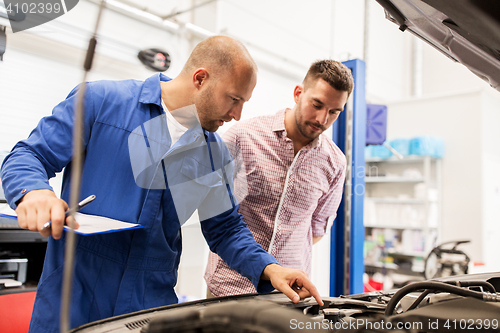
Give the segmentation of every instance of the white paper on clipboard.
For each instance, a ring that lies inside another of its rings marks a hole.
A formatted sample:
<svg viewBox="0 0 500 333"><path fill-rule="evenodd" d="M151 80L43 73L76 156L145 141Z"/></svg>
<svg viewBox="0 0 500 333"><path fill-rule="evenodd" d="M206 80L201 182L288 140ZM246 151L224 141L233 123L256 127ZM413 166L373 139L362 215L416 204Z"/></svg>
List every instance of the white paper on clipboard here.
<svg viewBox="0 0 500 333"><path fill-rule="evenodd" d="M74 216L79 225L79 228L74 230L76 234L85 235L101 234L104 233L115 232L134 229L143 228L141 225L117 220L105 217L93 215L84 214L77 212ZM67 230L69 230L68 226L63 227Z"/></svg>
<svg viewBox="0 0 500 333"><path fill-rule="evenodd" d="M17 218L17 213L13 210L10 208L8 204L2 204L4 203L0 204L0 216L10 218Z"/></svg>

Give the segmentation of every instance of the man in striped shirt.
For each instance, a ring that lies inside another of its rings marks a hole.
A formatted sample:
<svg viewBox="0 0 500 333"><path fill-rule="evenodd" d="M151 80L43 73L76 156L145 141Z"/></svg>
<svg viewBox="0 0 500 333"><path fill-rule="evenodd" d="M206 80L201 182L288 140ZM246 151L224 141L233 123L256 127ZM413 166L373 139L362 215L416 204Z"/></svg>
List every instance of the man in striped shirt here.
<svg viewBox="0 0 500 333"><path fill-rule="evenodd" d="M240 212L256 240L283 266L303 270L310 275L311 267L312 244L320 240L326 231L328 218L335 215L341 200L346 168L345 156L332 140L322 133L329 128L341 113L354 86L351 71L341 63L331 60L322 60L312 64L301 85L297 85L294 90L295 106L291 109L283 109L272 115L258 117L243 121L233 126L224 134L223 138L234 157L236 166L234 192L240 203ZM229 268L217 254L210 253L205 279L210 293L215 297L257 292L250 281Z"/></svg>

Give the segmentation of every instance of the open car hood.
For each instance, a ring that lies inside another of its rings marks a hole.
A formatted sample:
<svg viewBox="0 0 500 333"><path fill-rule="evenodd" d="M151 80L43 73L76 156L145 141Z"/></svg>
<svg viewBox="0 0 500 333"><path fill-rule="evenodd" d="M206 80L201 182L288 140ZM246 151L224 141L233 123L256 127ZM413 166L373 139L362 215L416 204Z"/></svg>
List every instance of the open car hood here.
<svg viewBox="0 0 500 333"><path fill-rule="evenodd" d="M446 55L453 60L461 63L467 67L475 74L490 84L494 88L500 91L500 8L498 0L377 0L378 3L384 7L387 19L397 24L402 31L409 31L425 41Z"/></svg>
<svg viewBox="0 0 500 333"><path fill-rule="evenodd" d="M382 291L336 297L322 297L325 306L320 306L314 299L310 298L293 305L284 294L276 292L264 295L250 294L207 299L149 309L96 321L73 329L69 333L260 333L324 332L391 333L403 333L407 332L434 333L467 332L464 328L474 330L500 333L500 292L500 272L480 274L458 275L410 284L398 290Z"/></svg>

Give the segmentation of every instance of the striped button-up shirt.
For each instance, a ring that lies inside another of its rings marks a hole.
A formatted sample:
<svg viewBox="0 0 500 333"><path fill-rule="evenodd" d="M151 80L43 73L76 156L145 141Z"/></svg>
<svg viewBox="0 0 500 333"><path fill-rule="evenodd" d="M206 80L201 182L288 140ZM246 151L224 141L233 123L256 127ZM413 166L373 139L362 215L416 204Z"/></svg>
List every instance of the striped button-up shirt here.
<svg viewBox="0 0 500 333"><path fill-rule="evenodd" d="M346 161L345 156L332 140L322 134L295 154L292 140L287 137L284 120L286 110L279 111L275 115L263 116L240 122L233 126L224 134L223 138L234 157L236 166L234 192L240 203L239 210L256 240L267 251L274 256L282 266L305 270L309 275L311 270L312 237L321 237L326 233L328 217L335 216L341 200L345 175ZM205 278L208 287L214 296L222 296L257 292L250 281L229 268L216 254L210 252Z"/></svg>

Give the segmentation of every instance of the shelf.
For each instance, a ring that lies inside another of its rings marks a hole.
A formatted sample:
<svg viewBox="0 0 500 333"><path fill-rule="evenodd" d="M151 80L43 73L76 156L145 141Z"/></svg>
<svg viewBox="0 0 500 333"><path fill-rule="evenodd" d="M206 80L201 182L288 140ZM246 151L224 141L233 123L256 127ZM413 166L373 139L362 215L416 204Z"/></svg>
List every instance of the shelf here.
<svg viewBox="0 0 500 333"><path fill-rule="evenodd" d="M371 197L366 197L366 199L377 203L381 203L408 204L426 204L428 201L421 199L407 198L408 199L392 198ZM433 202L431 201L429 201L429 202Z"/></svg>
<svg viewBox="0 0 500 333"><path fill-rule="evenodd" d="M378 263L370 264L365 264L365 266L379 268L395 269L399 269L399 267L397 264L391 263L386 263L376 262Z"/></svg>
<svg viewBox="0 0 500 333"><path fill-rule="evenodd" d="M388 250L386 253L389 255L399 257L419 257L423 258L426 257L424 253L424 252L413 251L409 252L399 252Z"/></svg>
<svg viewBox="0 0 500 333"><path fill-rule="evenodd" d="M372 224L365 225L365 239L370 240L377 239L382 235L387 244L409 243L409 246L398 246L385 249L381 254L379 248L378 252L371 253L371 260L388 260L393 259L394 263L385 263L377 262L371 265L365 265L367 270L374 271L386 270L391 272L405 275L422 276L423 269L422 264L427 255L433 237L438 236L441 210L440 206L441 180L441 159L428 156L418 156L414 155L399 159L393 157L385 159L379 158L366 158L366 192L365 203L370 207L365 212L365 221ZM418 241L420 246L414 248L424 251L405 251L402 249L414 249L410 245Z"/></svg>
<svg viewBox="0 0 500 333"><path fill-rule="evenodd" d="M387 158L385 159L373 157L364 159L366 163L375 163L382 162L399 163L418 162L422 162L426 159L429 158L432 160L436 160L436 158L427 156L421 156L414 155L410 156L407 156L402 159L399 159L395 157Z"/></svg>
<svg viewBox="0 0 500 333"><path fill-rule="evenodd" d="M394 270L400 272L398 273L407 274L420 274L424 272L424 270L413 270L401 269L397 264L391 263L384 263L376 262L378 263L370 264L365 264L365 267L371 268L384 269Z"/></svg>
<svg viewBox="0 0 500 333"><path fill-rule="evenodd" d="M378 225L367 225L363 226L366 228L370 228L389 229L394 229L407 230L405 229L414 230L425 230L426 228L426 227L418 226L405 226L385 225L380 225L376 224ZM427 227L427 229L433 230L438 228L436 227Z"/></svg>
<svg viewBox="0 0 500 333"><path fill-rule="evenodd" d="M365 177L365 183L418 183L423 182L426 180L422 177L418 178L414 178L396 177L391 177L382 176L378 177Z"/></svg>

